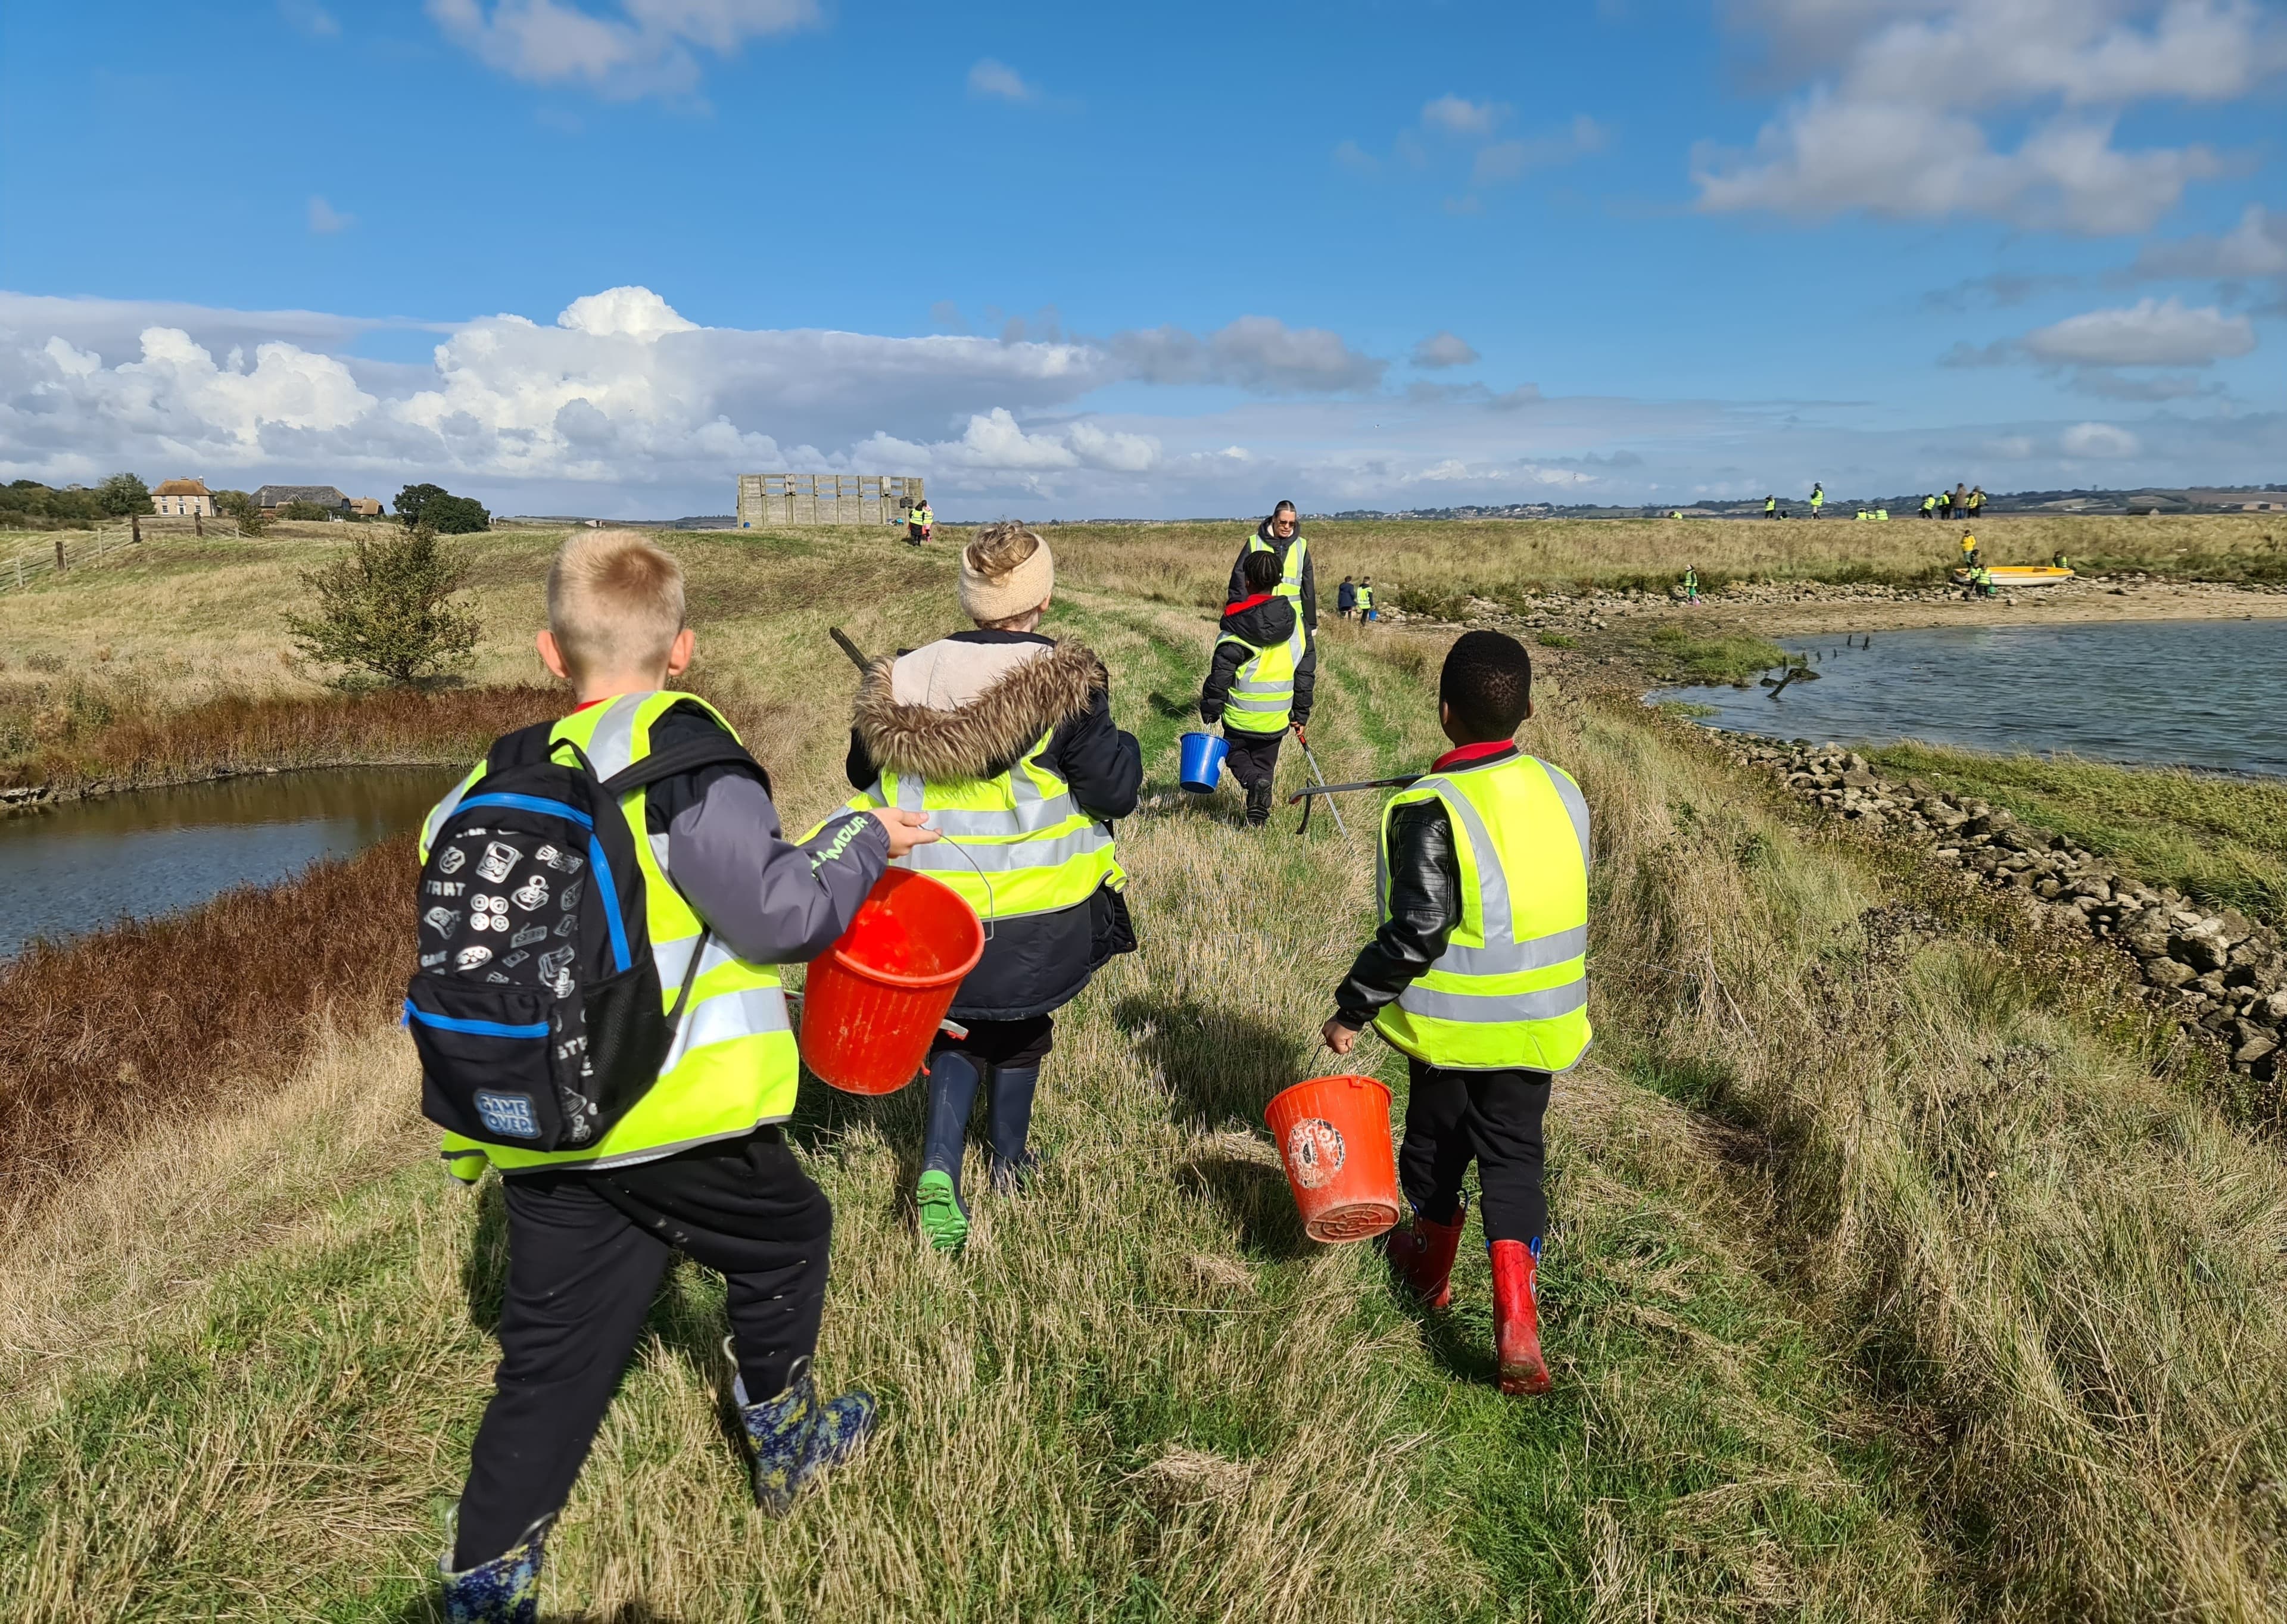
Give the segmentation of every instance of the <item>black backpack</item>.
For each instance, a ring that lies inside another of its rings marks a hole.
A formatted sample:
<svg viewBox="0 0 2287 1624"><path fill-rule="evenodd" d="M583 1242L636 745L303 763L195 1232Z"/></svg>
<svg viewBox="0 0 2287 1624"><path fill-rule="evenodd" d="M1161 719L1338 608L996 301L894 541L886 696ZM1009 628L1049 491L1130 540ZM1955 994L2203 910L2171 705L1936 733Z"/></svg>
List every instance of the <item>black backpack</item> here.
<svg viewBox="0 0 2287 1624"><path fill-rule="evenodd" d="M410 978L403 1013L422 1061L423 1115L451 1132L483 1143L538 1152L573 1151L602 1138L651 1089L669 1055L709 937L702 929L673 1007L662 1014L662 990L648 936L645 883L621 796L702 766L734 763L762 770L728 733L669 748L601 780L576 744L550 741L550 723L505 735L488 752L485 770L439 827L419 877L418 968Z"/></svg>

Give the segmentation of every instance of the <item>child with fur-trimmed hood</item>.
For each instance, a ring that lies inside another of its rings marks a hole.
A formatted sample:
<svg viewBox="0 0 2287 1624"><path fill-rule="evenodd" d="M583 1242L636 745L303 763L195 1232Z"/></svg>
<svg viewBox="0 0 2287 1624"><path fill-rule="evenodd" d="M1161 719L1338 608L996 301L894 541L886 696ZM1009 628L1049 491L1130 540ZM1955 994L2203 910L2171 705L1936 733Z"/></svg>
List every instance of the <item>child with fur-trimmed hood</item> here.
<svg viewBox="0 0 2287 1624"><path fill-rule="evenodd" d="M1104 663L1081 644L1056 642L1036 630L1053 593L1053 558L1043 538L1018 523L984 526L962 551L960 604L977 626L872 666L860 683L847 768L858 808L892 805L923 811L946 837L906 863L954 888L988 923L984 955L957 991L948 1017L967 1036L940 1033L930 1057L928 1126L916 1202L922 1230L940 1250L957 1251L968 1237L968 1216L959 1192L964 1132L980 1086L988 1093L992 1176L997 1188L1015 1187L1033 1163L1027 1142L1034 1088L1053 1038L1053 1012L1078 994L1101 963L1136 947L1110 825L1135 810L1143 777L1138 741L1112 724Z"/></svg>

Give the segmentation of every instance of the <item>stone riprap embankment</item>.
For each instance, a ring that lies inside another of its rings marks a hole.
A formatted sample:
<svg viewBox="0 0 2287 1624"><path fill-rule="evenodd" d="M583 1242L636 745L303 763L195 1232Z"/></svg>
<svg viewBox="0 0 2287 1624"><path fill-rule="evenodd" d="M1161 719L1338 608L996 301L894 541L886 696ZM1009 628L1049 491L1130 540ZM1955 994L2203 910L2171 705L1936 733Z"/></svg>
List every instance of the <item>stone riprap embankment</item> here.
<svg viewBox="0 0 2287 1624"><path fill-rule="evenodd" d="M2067 837L2021 822L2005 807L1878 775L1864 756L1834 744L1783 743L1751 735L1710 730L1730 747L1735 764L1758 766L1782 778L1792 793L1862 828L1905 836L1931 845L1937 860L2021 895L2027 912L2055 928L2111 943L2131 956L2142 980L2164 1002L2229 1052L2234 1071L2267 1082L2281 1064L2282 1031L2287 1025L2287 960L2276 932L2230 908L2207 909L2176 891L2127 876Z"/></svg>

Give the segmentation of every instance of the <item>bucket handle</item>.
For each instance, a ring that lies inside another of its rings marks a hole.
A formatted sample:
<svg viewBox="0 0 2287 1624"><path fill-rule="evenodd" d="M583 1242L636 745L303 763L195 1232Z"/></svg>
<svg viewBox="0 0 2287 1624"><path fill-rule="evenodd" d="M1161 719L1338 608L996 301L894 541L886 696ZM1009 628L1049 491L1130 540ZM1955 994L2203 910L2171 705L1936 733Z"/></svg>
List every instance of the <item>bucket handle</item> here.
<svg viewBox="0 0 2287 1624"><path fill-rule="evenodd" d="M985 942L990 943L994 938L994 921L990 912L994 907L993 889L989 877L976 859L962 845L941 835L940 844L949 844L973 869L986 891L988 915L981 921Z"/></svg>

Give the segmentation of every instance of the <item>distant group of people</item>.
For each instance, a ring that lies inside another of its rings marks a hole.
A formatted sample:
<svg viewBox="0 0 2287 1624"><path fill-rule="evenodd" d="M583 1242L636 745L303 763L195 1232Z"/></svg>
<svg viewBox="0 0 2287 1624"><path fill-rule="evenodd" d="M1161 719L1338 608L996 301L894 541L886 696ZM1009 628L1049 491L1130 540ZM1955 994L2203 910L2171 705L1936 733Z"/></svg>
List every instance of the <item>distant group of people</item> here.
<svg viewBox="0 0 2287 1624"><path fill-rule="evenodd" d="M1375 606L1374 590L1371 577L1357 579L1346 575L1338 587L1336 605L1338 618L1347 620L1355 615L1363 621L1378 621L1379 617Z"/></svg>
<svg viewBox="0 0 2287 1624"><path fill-rule="evenodd" d="M1951 490L1925 495L1920 504L1921 518L1951 519L1959 514L1974 519L1981 516L1987 498L1981 487L1969 487L1959 483ZM1854 511L1856 521L1887 521L1891 515L1886 506L1860 506ZM1774 493L1766 495L1762 513L1767 520L1791 517ZM1812 519L1822 518L1825 497L1822 484L1815 481L1808 503ZM1682 517L1680 511L1671 516Z"/></svg>

